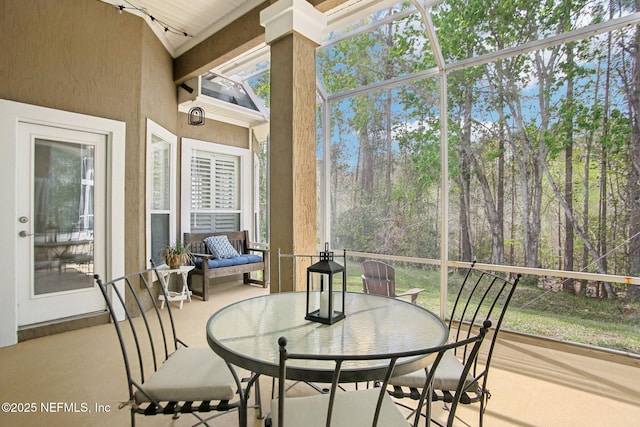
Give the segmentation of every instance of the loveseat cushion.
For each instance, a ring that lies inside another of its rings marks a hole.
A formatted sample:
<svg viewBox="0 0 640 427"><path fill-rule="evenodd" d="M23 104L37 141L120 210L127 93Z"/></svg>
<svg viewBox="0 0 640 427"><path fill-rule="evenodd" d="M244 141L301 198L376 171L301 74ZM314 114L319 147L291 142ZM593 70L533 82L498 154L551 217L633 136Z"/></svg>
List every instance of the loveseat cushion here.
<svg viewBox="0 0 640 427"><path fill-rule="evenodd" d="M211 269L231 266L254 263L259 263L263 261L262 257L258 255L249 254L245 254L230 258L218 259L208 259L208 268ZM202 269L202 258L197 258L195 261L196 268Z"/></svg>

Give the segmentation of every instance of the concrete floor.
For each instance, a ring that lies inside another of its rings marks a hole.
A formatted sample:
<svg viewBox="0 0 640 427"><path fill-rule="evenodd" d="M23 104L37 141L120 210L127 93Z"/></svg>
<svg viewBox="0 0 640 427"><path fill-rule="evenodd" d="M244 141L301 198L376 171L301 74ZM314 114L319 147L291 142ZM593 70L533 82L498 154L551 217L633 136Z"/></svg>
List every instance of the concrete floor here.
<svg viewBox="0 0 640 427"><path fill-rule="evenodd" d="M640 426L640 370L636 360L628 364L566 352L516 341L504 334L496 347L489 383L492 396L485 417L485 426L543 426L547 427ZM0 401L11 403L20 413L0 412L0 426L129 426L128 409L118 409L119 402L127 399L124 369L113 326L107 324L26 341L14 346L0 349ZM189 344L206 346L205 323L212 313L231 302L268 293L265 289L237 284L212 285L210 301L204 302L196 298L179 310L174 306L178 335ZM166 416L137 417L137 426L184 426L194 424L195 418L183 415L178 421ZM458 410L460 425L477 425L477 409L462 407ZM238 425L237 413L229 413L212 422L216 426L225 427ZM271 380L264 377L261 383L263 400L268 412ZM256 418L254 409L249 411L249 427L263 426L263 421Z"/></svg>

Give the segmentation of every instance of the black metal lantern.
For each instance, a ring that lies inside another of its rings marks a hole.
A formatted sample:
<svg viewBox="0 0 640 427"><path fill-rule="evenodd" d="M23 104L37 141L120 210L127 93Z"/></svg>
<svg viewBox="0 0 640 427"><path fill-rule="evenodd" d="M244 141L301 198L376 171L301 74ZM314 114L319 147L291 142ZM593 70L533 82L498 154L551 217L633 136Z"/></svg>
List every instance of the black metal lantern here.
<svg viewBox="0 0 640 427"><path fill-rule="evenodd" d="M332 324L340 320L345 318L346 267L339 264L333 261L334 255L328 248L328 243L325 243L325 251L320 252L319 261L307 268L306 311L305 319L326 324ZM345 265L346 263L346 250L345 252Z"/></svg>

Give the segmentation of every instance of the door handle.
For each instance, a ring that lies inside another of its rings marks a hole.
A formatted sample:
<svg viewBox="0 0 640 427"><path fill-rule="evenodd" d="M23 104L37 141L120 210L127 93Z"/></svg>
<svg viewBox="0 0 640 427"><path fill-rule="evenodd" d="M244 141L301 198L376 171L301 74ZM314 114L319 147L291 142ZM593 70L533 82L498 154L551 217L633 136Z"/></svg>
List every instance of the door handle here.
<svg viewBox="0 0 640 427"><path fill-rule="evenodd" d="M19 236L22 237L27 237L32 235L35 233L28 233L27 231L23 230L22 229L19 233Z"/></svg>

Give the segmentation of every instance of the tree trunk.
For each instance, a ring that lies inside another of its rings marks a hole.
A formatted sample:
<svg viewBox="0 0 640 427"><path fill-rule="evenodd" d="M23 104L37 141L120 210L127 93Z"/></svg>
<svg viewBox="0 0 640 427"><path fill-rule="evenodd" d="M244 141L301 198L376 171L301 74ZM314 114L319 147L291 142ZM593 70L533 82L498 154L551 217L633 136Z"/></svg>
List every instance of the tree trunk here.
<svg viewBox="0 0 640 427"><path fill-rule="evenodd" d="M362 164L360 168L361 175L360 184L360 200L370 201L374 188L374 159L375 157L373 145L369 134L365 131L361 131L359 135L359 145L362 151Z"/></svg>
<svg viewBox="0 0 640 427"><path fill-rule="evenodd" d="M567 129L565 151L565 182L564 195L567 205L567 210L573 213L573 118L573 73L569 73L567 80L566 106L568 110L566 117L567 123L564 124ZM564 262L564 269L568 271L574 271L574 237L572 219L572 215L565 213L565 223ZM568 278L563 281L563 291L575 294L574 279ZM567 44L567 63L570 70L573 64L573 43Z"/></svg>
<svg viewBox="0 0 640 427"><path fill-rule="evenodd" d="M386 154L385 171L385 189L386 205L390 206L392 191L392 169L393 165L392 136L392 116L391 112L392 102L392 94L391 90L388 90L386 95L385 104L385 150Z"/></svg>
<svg viewBox="0 0 640 427"><path fill-rule="evenodd" d="M633 40L633 46L628 50L632 56L632 75L630 81L630 87L628 87L628 96L630 107L632 134L629 143L630 144L629 151L631 159L631 167L629 180L630 212L629 237L629 275L640 276L640 154L640 42L640 27L636 26L635 34ZM635 298L640 297L640 287L636 286L628 286L628 297ZM636 7L640 7L640 1L634 1Z"/></svg>
<svg viewBox="0 0 640 427"><path fill-rule="evenodd" d="M504 142L504 138L500 137L499 142L499 150L501 154L498 159L498 171L496 195L496 226L491 228L495 230L496 235L495 258L496 264L503 264L505 259L504 236L504 211L505 175L504 171L505 163L505 158L504 154L505 150ZM503 132L501 128L500 135L502 136Z"/></svg>
<svg viewBox="0 0 640 427"><path fill-rule="evenodd" d="M600 186L599 215L598 244L598 251L601 255L599 261L603 272L607 271L607 225L607 169L607 159L608 147L603 143L601 151L601 169L599 185ZM607 64L605 74L605 81L603 125L603 140L607 140L609 134L608 121L610 104L609 106L611 71L611 32L608 35L608 45ZM608 297L612 299L616 297L611 287L610 283L604 283L604 289Z"/></svg>
<svg viewBox="0 0 640 427"><path fill-rule="evenodd" d="M465 261L471 261L473 256L470 227L469 216L470 205L469 200L471 174L469 162L466 155L462 149L459 154L460 172L460 187L461 189L459 199L460 207L459 211L460 231L460 247L461 259Z"/></svg>
<svg viewBox="0 0 640 427"><path fill-rule="evenodd" d="M472 88L467 86L465 93L465 105L463 115L463 126L459 154L460 177L461 185L460 204L461 250L462 260L470 262L473 258L473 253L471 241L470 218L471 164L468 153L471 142L471 119L473 102L472 97Z"/></svg>

